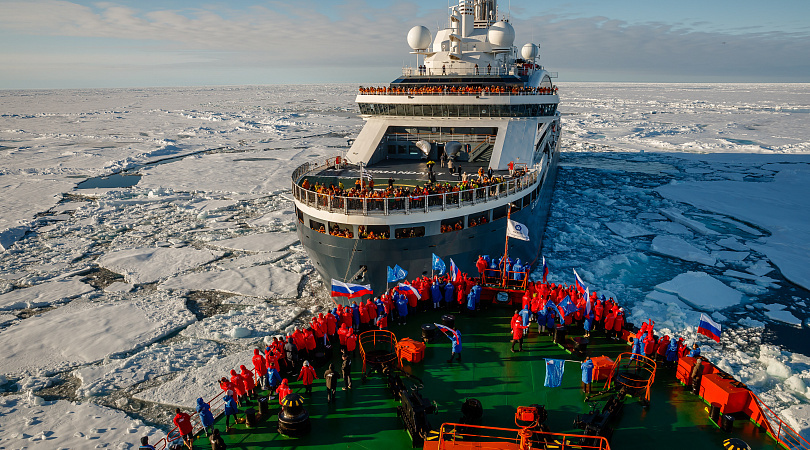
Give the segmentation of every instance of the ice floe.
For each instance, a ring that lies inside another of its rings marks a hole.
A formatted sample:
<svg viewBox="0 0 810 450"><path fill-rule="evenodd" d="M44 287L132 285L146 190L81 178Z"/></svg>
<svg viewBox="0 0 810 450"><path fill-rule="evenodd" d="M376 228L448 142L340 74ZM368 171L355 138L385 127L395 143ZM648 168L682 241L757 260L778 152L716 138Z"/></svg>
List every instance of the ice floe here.
<svg viewBox="0 0 810 450"><path fill-rule="evenodd" d="M265 304L259 304L242 309L233 309L226 314L214 315L189 326L180 333L184 336L193 338L227 342L245 342L255 341L266 336L270 336L284 332L290 323L305 310L291 305L276 306Z"/></svg>
<svg viewBox="0 0 810 450"><path fill-rule="evenodd" d="M741 293L727 286L715 278L704 272L688 272L680 275L669 281L655 286L655 290L675 295L685 303L698 310L709 311L720 310L740 304L743 298Z"/></svg>
<svg viewBox="0 0 810 450"><path fill-rule="evenodd" d="M46 282L30 287L17 289L4 294L0 295L0 310L9 310L27 308L36 308L66 302L73 298L95 291L93 287L75 278L70 278Z"/></svg>
<svg viewBox="0 0 810 450"><path fill-rule="evenodd" d="M273 298L282 297L297 297L299 285L303 276L302 273L293 272L279 267L268 265L262 265L247 268L195 273L177 276L169 279L159 285L159 289L178 290L213 290L248 296Z"/></svg>
<svg viewBox="0 0 810 450"><path fill-rule="evenodd" d="M186 247L180 248L137 248L110 252L102 256L98 261L101 266L124 276L128 283L136 284L151 283L200 266L221 257L223 253L205 249L201 250Z"/></svg>
<svg viewBox="0 0 810 450"><path fill-rule="evenodd" d="M716 259L708 253L699 249L693 245L676 236L663 235L654 237L651 246L651 251L664 255L669 256L687 261L697 262L705 265L712 266L716 264Z"/></svg>

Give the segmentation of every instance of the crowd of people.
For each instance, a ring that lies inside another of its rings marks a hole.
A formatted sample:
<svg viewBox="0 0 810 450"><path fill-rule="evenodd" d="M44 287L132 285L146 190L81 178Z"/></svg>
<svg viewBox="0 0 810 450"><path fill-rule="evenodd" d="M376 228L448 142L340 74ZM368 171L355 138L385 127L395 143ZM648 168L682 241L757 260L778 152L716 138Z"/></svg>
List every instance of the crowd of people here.
<svg viewBox="0 0 810 450"><path fill-rule="evenodd" d="M700 349L696 342L689 350L682 337L655 336L653 321L645 322L634 334L627 330L624 308L614 299L592 293L586 296L581 286L527 280L530 265L504 256L496 259L482 254L477 261L478 278L462 273L418 277L410 281L404 280L377 297L344 305L336 304L332 310L312 316L307 326L299 326L286 336L276 336L263 348L255 348L251 368L241 365L219 380L223 398L226 431L230 430L231 417L236 424L240 409L257 399L259 389L271 391L270 399L278 399L279 405L293 390L290 380L301 381L305 395L311 395L314 381L320 379L313 364L325 363L334 346L339 348L342 362L339 373L331 363L323 374L328 402L334 402L337 379L344 379L343 390L352 390L352 360L358 349L360 333L374 329L385 330L393 322L404 326L412 316L430 309L474 313L487 305L481 302L482 284L486 284L487 277L520 280L525 288L520 307L510 319L512 352L522 352L524 339L529 336L532 323L536 324L538 336L549 335L559 326L571 327L582 326L586 337L598 332L610 339L628 339L632 346L631 352L673 365L682 356L699 357ZM199 398L196 409L205 433L212 442L212 448L225 448L218 431L214 429L210 404ZM193 433L190 416L178 409L174 421L184 442L191 448ZM448 364L461 359L461 333L458 328L442 327L442 332L451 340L451 354ZM586 371L593 368L587 361L583 363L583 384Z"/></svg>
<svg viewBox="0 0 810 450"><path fill-rule="evenodd" d="M517 95L556 94L558 89L555 87L542 87L506 86L502 85L496 86L451 86L446 85L442 86L398 87L359 87L359 93L365 95L469 95L504 94Z"/></svg>

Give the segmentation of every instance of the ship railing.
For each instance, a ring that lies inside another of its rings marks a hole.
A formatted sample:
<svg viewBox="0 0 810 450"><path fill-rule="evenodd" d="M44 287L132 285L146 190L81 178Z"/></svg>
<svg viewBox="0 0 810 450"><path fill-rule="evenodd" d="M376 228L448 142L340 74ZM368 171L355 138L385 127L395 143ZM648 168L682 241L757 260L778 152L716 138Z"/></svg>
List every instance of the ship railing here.
<svg viewBox="0 0 810 450"><path fill-rule="evenodd" d="M493 427L466 424L444 423L439 430L438 443L438 450L459 448L470 449L503 449L505 444L510 444L510 448L520 448L521 442L530 444L527 448L553 448L559 450L573 449L590 450L610 450L610 446L606 437L584 435L569 433L561 433Z"/></svg>
<svg viewBox="0 0 810 450"><path fill-rule="evenodd" d="M498 184L478 187L454 192L426 195L416 194L406 197L390 197L382 198L337 196L308 190L295 183L296 177L293 177L293 183L292 188L294 197L305 205L321 210L348 215L381 215L421 213L426 213L464 207L501 199L529 189L538 179L538 171L530 171L520 176L505 181Z"/></svg>
<svg viewBox="0 0 810 450"><path fill-rule="evenodd" d="M543 90L531 91L518 90L514 91L510 90L504 90L504 92L471 90L465 91L453 91L448 89L434 90L422 90L418 91L406 90L396 91L389 90L371 91L359 91L357 95L372 95L407 96L411 97L422 96L474 96L479 97L516 96L535 96L556 95L558 89L556 85Z"/></svg>
<svg viewBox="0 0 810 450"><path fill-rule="evenodd" d="M386 134L383 139L386 141L405 141L414 142L424 140L431 142L441 142L456 141L462 143L481 143L494 144L498 135L490 134L467 134L445 133L430 133L420 133L416 134L406 133L394 133Z"/></svg>
<svg viewBox="0 0 810 450"><path fill-rule="evenodd" d="M805 450L810 450L810 442L793 429L765 404L754 392L749 389L750 393L763 417L751 417L756 423L764 425L769 428L769 432L775 440L787 448L794 450L798 449ZM761 419L764 419L764 424Z"/></svg>
<svg viewBox="0 0 810 450"><path fill-rule="evenodd" d="M175 426L167 434L167 435L155 443L152 444L156 450L167 450L171 448L176 444L182 444L182 439L180 433L179 428ZM221 391L207 402L210 406L211 413L215 419L224 413L224 399L225 391ZM190 414L193 430L192 435L196 436L205 431L198 413L194 412ZM258 387L260 380L260 376L255 370L251 372L255 383Z"/></svg>
<svg viewBox="0 0 810 450"><path fill-rule="evenodd" d="M426 77L448 75L478 76L485 77L495 75L508 75L511 71L506 67L500 66L498 67L490 67L488 72L486 67L479 68L477 72L474 68L469 71L462 73L455 71L451 72L452 69L445 68L445 73L443 73L441 68L434 69L425 67L424 69L409 67L402 67L402 76L419 76Z"/></svg>

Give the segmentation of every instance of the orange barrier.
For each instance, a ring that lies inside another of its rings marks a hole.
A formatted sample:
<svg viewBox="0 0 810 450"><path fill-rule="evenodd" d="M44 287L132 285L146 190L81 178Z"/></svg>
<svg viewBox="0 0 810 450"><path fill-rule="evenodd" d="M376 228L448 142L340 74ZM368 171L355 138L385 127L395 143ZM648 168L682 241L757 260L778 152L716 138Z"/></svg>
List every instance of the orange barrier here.
<svg viewBox="0 0 810 450"><path fill-rule="evenodd" d="M396 344L396 350L398 361L404 359L409 362L416 363L420 362L424 359L424 355L426 346L424 343L408 338L404 338Z"/></svg>
<svg viewBox="0 0 810 450"><path fill-rule="evenodd" d="M385 330L370 330L360 334L358 342L359 342L360 353L363 360L363 374L365 375L367 371L367 362L370 355L374 352L381 352L385 354L381 357L375 357L375 363L388 363L397 361L397 341L396 337L392 332Z"/></svg>
<svg viewBox="0 0 810 450"><path fill-rule="evenodd" d="M655 378L656 364L654 360L643 355L632 353L621 353L615 362L603 390L608 390L614 382L615 375L621 370L625 369L629 372L631 369L636 372L645 372L649 375L646 379L628 380L621 382L616 381L615 384L621 384L633 389L644 389L644 394L643 398L648 404L650 400L650 390Z"/></svg>
<svg viewBox="0 0 810 450"><path fill-rule="evenodd" d="M423 449L428 450L442 450L446 449L463 450L481 450L488 449L506 450L510 449L521 450L521 430L463 424L446 423L441 426L437 440L426 440ZM576 434L556 433L529 430L530 434L527 439L531 442L545 442L559 450L571 449L596 450L611 450L606 438L598 436L589 436ZM546 448L541 445L529 448Z"/></svg>

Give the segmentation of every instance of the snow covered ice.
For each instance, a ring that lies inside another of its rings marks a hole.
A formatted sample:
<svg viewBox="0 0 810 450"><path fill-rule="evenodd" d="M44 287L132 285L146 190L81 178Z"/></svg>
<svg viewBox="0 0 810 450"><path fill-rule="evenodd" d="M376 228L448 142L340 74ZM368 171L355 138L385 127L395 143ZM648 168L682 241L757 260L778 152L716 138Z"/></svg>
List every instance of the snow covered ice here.
<svg viewBox="0 0 810 450"><path fill-rule="evenodd" d="M295 233L295 215L288 195L291 171L303 162L340 154L362 126L354 102L355 85L89 90L0 91L0 159L0 346L2 431L0 447L59 448L98 442L114 446L157 431L139 420L167 429L166 416L132 408L137 401L191 407L196 398L217 393L216 379L249 360L253 346L294 324L299 314L329 300ZM560 83L564 151L544 249L553 282L571 283L574 267L594 291L619 299L635 323L652 317L661 331L694 340L701 309L722 323L724 346L703 341L705 355L754 389L769 405L802 430L809 430L810 343L789 333L807 331L810 278L810 172L809 86L803 85ZM134 186L75 189L82 180L125 171L141 176ZM79 384L56 402L45 402L35 393L59 386L70 378ZM39 423L28 427L25 418L36 416Z"/></svg>

